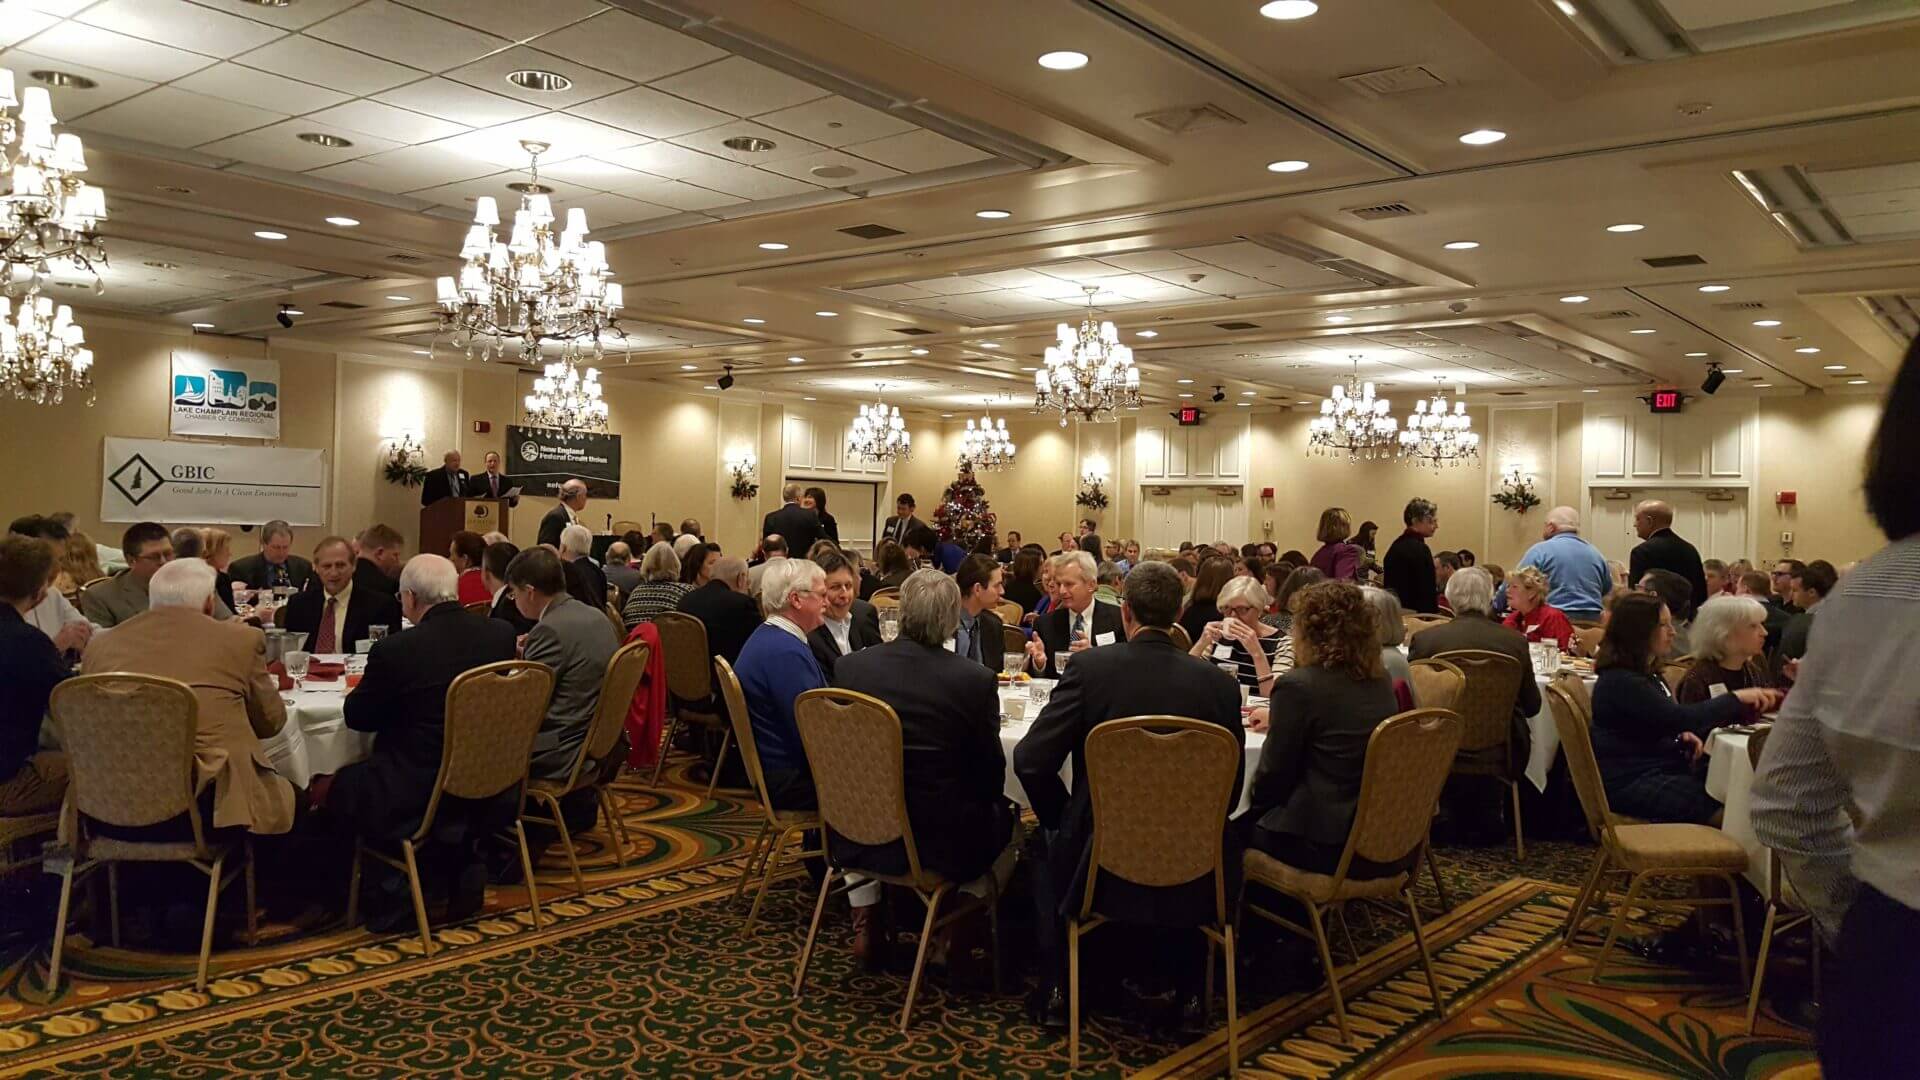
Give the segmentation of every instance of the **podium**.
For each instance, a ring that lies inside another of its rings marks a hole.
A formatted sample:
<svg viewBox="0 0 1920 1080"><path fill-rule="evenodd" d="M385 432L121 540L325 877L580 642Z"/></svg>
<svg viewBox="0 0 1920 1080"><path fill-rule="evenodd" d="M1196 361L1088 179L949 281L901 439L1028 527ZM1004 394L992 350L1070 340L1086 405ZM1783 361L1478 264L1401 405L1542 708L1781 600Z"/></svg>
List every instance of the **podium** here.
<svg viewBox="0 0 1920 1080"><path fill-rule="evenodd" d="M506 534L509 530L509 507L506 499L447 497L422 509L420 516L419 552L445 555L454 533L464 530L481 534L496 531Z"/></svg>

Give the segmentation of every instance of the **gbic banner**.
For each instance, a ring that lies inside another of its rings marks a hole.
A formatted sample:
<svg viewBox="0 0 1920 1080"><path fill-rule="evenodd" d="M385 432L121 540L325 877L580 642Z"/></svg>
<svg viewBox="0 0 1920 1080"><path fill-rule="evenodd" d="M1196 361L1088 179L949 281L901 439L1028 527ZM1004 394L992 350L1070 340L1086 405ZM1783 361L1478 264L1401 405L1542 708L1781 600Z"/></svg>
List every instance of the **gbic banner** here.
<svg viewBox="0 0 1920 1080"><path fill-rule="evenodd" d="M169 432L176 435L206 435L267 439L279 438L280 427L279 391L280 375L278 362L270 358L252 359L222 358L191 350L177 350L172 353L172 385Z"/></svg>
<svg viewBox="0 0 1920 1080"><path fill-rule="evenodd" d="M270 448L106 437L100 519L107 522L155 521L166 523L254 524L281 518L294 525L316 525L324 522L325 459L323 450Z"/></svg>

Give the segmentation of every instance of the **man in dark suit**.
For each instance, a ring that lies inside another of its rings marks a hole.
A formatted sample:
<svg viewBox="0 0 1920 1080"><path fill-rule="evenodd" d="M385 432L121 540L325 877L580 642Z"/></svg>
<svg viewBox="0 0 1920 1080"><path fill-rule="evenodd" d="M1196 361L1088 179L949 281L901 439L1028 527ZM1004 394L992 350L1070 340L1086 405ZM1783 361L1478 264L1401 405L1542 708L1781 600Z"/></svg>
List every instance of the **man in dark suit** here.
<svg viewBox="0 0 1920 1080"><path fill-rule="evenodd" d="M1676 620L1691 619L1693 611L1709 597L1701 556L1692 544L1672 532L1673 510L1669 504L1656 499L1639 503L1635 510L1634 527L1642 542L1631 551L1629 561L1629 582L1638 583L1649 569L1666 569L1685 579L1691 587L1691 601L1686 612L1676 611L1672 613Z"/></svg>
<svg viewBox="0 0 1920 1080"><path fill-rule="evenodd" d="M389 526L376 523L363 530L353 542L358 554L353 573L354 586L368 591L379 592L390 598L397 598L398 578L405 556L403 535Z"/></svg>
<svg viewBox="0 0 1920 1080"><path fill-rule="evenodd" d="M994 558L984 555L971 555L962 562L955 576L961 596L961 622L955 637L955 653L982 664L997 675L1002 670L1004 643L1003 622L993 608L1002 602L1004 570Z"/></svg>
<svg viewBox="0 0 1920 1080"><path fill-rule="evenodd" d="M252 589L268 589L277 586L287 586L297 591L304 590L312 580L312 568L308 560L291 552L294 539L290 525L285 520L273 520L262 525L260 539L261 549L259 553L239 558L230 565L228 573L232 580Z"/></svg>
<svg viewBox="0 0 1920 1080"><path fill-rule="evenodd" d="M1437 572L1434 556L1426 542L1437 530L1437 508L1430 500L1415 498L1408 502L1403 512L1405 531L1389 546L1382 563L1385 587L1396 594L1404 610L1417 613L1434 614L1439 613Z"/></svg>
<svg viewBox="0 0 1920 1080"><path fill-rule="evenodd" d="M561 562L553 553L537 547L520 553L508 567L508 578L521 614L536 622L524 641L524 657L554 667L556 679L546 716L534 740L530 775L536 779L564 779L585 739L597 706L601 685L611 657L619 649L619 640L604 612L604 602L598 607L585 606L567 595Z"/></svg>
<svg viewBox="0 0 1920 1080"><path fill-rule="evenodd" d="M715 565L711 579L706 585L686 593L676 610L700 618L706 629L708 647L711 654L735 663L747 640L762 621L760 608L749 593L749 578L744 560L736 556L723 556Z"/></svg>
<svg viewBox="0 0 1920 1080"><path fill-rule="evenodd" d="M581 523L580 515L584 510L587 503L587 484L578 478L571 478L561 485L558 503L542 517L537 536L537 543L558 549L562 530L569 524Z"/></svg>
<svg viewBox="0 0 1920 1080"><path fill-rule="evenodd" d="M510 542L500 541L488 546L482 558L483 581L492 597L489 617L507 622L513 626L517 634L524 634L532 628L534 621L521 615L506 581L507 568L520 549Z"/></svg>
<svg viewBox="0 0 1920 1080"><path fill-rule="evenodd" d="M787 550L793 558L805 558L816 541L826 537L817 513L799 504L803 494L802 485L788 482L782 489L783 504L781 508L764 516L762 536L780 535L786 542Z"/></svg>
<svg viewBox="0 0 1920 1080"><path fill-rule="evenodd" d="M502 470L500 453L489 450L484 456L485 472L469 477L464 493L468 498L504 498L514 486L513 482ZM518 496L509 500L509 506L518 506Z"/></svg>
<svg viewBox="0 0 1920 1080"><path fill-rule="evenodd" d="M562 531L559 556L563 564L563 570L569 595L597 610L602 609L610 602L608 584L604 572L589 557L592 541L592 532L585 525L571 525Z"/></svg>
<svg viewBox="0 0 1920 1080"><path fill-rule="evenodd" d="M925 524L915 516L916 503L914 497L909 493L903 493L896 499L896 514L883 524L880 540L903 544L910 530Z"/></svg>
<svg viewBox="0 0 1920 1080"><path fill-rule="evenodd" d="M827 598L822 625L809 632L809 642L814 656L828 680L832 681L837 659L882 643L876 610L871 604L856 598L858 585L852 564L843 554L826 551L816 560L825 574Z"/></svg>
<svg viewBox="0 0 1920 1080"><path fill-rule="evenodd" d="M446 498L460 496L466 491L470 478L468 472L461 467L461 453L456 450L450 450L443 457L443 468L427 474L422 481L421 505L425 507Z"/></svg>
<svg viewBox="0 0 1920 1080"><path fill-rule="evenodd" d="M1064 1022L1065 918L1080 907L1093 819L1083 751L1088 734L1099 724L1112 719L1155 714L1187 717L1218 725L1245 747L1237 681L1205 660L1184 654L1168 635L1184 598L1177 572L1163 563L1145 563L1131 573L1121 615L1125 640L1112 646L1086 650L1071 663L1040 715L1014 751L1014 770L1041 825L1037 846L1044 864L1036 870L1035 888L1043 949L1046 953L1045 979L1028 1005L1039 1021L1050 1026ZM1209 879L1169 888L1148 888L1110 877L1099 883L1100 912L1121 920L1171 926L1194 925L1214 918L1214 885ZM1061 778L1061 767L1071 757L1075 782L1071 793ZM1244 755L1240 753L1234 777L1235 800L1244 780ZM1199 991L1197 969L1181 987L1183 998ZM1177 965L1183 977L1202 953L1194 941L1194 963ZM1229 868L1239 865L1236 851L1225 860Z"/></svg>
<svg viewBox="0 0 1920 1080"><path fill-rule="evenodd" d="M1084 552L1069 552L1055 558L1054 569L1055 606L1035 622L1036 634L1028 641L1029 671L1039 677L1058 678L1060 669L1055 655L1063 651L1078 654L1090 648L1118 643L1125 637L1121 608L1095 601L1096 571L1092 556Z"/></svg>
<svg viewBox="0 0 1920 1080"><path fill-rule="evenodd" d="M307 634L307 651L315 653L354 653L356 641L367 639L369 626L385 626L390 634L398 634L402 627L402 610L392 595L361 586L355 573L351 547L343 537L327 537L315 548L313 564L319 586L295 595L281 611L280 624L287 630Z"/></svg>
<svg viewBox="0 0 1920 1080"><path fill-rule="evenodd" d="M442 556L425 554L408 561L400 577L399 608L415 625L372 646L362 681L344 700L345 723L353 730L378 733L370 756L337 772L324 792L326 810L350 823L358 834L388 843L417 830L441 763L447 690L454 679L469 669L515 658L517 633L503 622L463 611L458 602L458 573ZM428 863L443 865L449 887L449 919L477 911L484 896L484 865L475 845L485 814L469 819L479 808L455 798L439 807ZM369 923L401 922L412 915L402 888L370 915Z"/></svg>

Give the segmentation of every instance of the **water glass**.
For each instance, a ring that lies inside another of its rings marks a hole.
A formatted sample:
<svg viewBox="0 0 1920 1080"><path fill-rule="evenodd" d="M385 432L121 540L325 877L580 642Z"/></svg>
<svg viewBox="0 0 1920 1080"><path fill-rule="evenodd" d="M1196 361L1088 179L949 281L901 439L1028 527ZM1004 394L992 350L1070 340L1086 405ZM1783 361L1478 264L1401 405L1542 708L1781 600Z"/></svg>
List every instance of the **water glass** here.
<svg viewBox="0 0 1920 1080"><path fill-rule="evenodd" d="M1540 660L1535 669L1541 674L1548 677L1552 677L1558 673L1561 662L1561 654L1556 643L1548 642L1542 644Z"/></svg>
<svg viewBox="0 0 1920 1080"><path fill-rule="evenodd" d="M881 616L880 621L880 631L883 642L891 642L897 639L900 624L898 615L889 613Z"/></svg>
<svg viewBox="0 0 1920 1080"><path fill-rule="evenodd" d="M1036 680L1028 685L1027 695L1030 713L1037 714L1046 704L1050 694L1050 684L1040 680Z"/></svg>
<svg viewBox="0 0 1920 1080"><path fill-rule="evenodd" d="M1010 677L1020 674L1025 668L1027 661L1027 654L1023 651L1012 651L1003 653L1003 671Z"/></svg>
<svg viewBox="0 0 1920 1080"><path fill-rule="evenodd" d="M301 650L293 650L285 653L283 657L283 662L288 675L295 681L297 690L301 685L308 672L312 654Z"/></svg>

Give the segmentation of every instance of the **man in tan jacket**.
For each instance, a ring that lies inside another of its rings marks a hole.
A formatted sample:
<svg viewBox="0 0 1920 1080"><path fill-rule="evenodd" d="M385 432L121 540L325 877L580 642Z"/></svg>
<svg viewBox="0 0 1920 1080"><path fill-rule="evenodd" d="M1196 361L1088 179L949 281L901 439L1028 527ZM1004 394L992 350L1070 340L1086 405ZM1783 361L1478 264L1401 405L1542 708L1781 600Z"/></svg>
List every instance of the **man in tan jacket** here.
<svg viewBox="0 0 1920 1080"><path fill-rule="evenodd" d="M134 672L179 680L193 689L199 702L195 755L198 783L204 799L208 785L212 786L212 828L242 827L261 835L286 833L294 826L296 793L291 783L274 772L258 740L278 733L288 719L274 680L265 667L262 631L236 621L215 620L214 571L206 562L194 559L166 563L154 573L148 586L149 608L94 639L82 666L83 673Z"/></svg>

